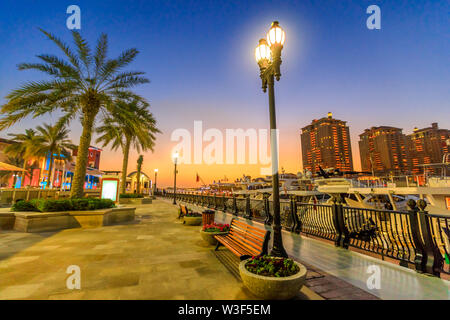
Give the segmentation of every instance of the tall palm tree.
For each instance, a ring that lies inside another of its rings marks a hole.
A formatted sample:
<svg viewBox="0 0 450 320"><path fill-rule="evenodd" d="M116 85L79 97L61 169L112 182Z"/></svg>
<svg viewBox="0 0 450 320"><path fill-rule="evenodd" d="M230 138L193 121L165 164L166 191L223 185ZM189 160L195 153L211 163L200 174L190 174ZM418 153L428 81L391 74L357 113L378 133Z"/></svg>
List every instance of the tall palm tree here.
<svg viewBox="0 0 450 320"><path fill-rule="evenodd" d="M139 155L138 159L137 160L137 176L136 193L139 194L140 192L140 191L141 183L140 185L141 179L141 173L143 161L143 155Z"/></svg>
<svg viewBox="0 0 450 320"><path fill-rule="evenodd" d="M27 164L30 160L34 160L38 158L41 153L40 153L38 137L35 130L31 129L26 129L25 133L13 134L14 133L7 134L16 142L9 145L5 148L4 152L10 156L20 158L23 160L22 163L23 169L26 170ZM21 182L23 186L26 173L26 171L23 171L21 175Z"/></svg>
<svg viewBox="0 0 450 320"><path fill-rule="evenodd" d="M75 46L75 51L55 36L41 29L44 34L59 47L64 54L64 60L54 55L42 54L36 57L40 59L40 63L23 63L18 66L19 70L38 70L47 74L52 79L39 81L30 81L7 95L7 103L1 107L0 130L8 127L27 116L37 117L57 110L63 114L57 124L61 126L68 123L79 116L82 126L71 196L75 198L82 197L89 149L97 115L106 115L110 113L117 112L115 100L119 98L123 100L140 98L128 89L150 81L142 76L144 72L123 72L123 68L133 61L139 51L135 49L125 50L117 59L107 59L108 43L106 34L100 34L94 53L88 44L77 31L73 31L72 35Z"/></svg>
<svg viewBox="0 0 450 320"><path fill-rule="evenodd" d="M48 124L44 123L43 126L39 126L36 128L39 134L39 137L41 153L44 153L50 157L48 173L46 184L51 189L53 181L52 172L54 164L54 160L57 159L71 160L71 154L70 150L76 148L68 138L69 132L70 131L66 128L58 125L52 126Z"/></svg>
<svg viewBox="0 0 450 320"><path fill-rule="evenodd" d="M152 113L147 110L149 105L144 99L136 99L131 102L118 101L117 106L118 112L105 119L103 125L97 128L96 132L100 135L96 141L98 143L102 143L104 148L107 144L111 144L111 149L116 150L120 147L123 153L121 193L125 193L126 189L126 182L128 162L130 148L134 147L138 152L150 150L153 151L154 143L156 138L155 134L160 132L156 127L156 122Z"/></svg>

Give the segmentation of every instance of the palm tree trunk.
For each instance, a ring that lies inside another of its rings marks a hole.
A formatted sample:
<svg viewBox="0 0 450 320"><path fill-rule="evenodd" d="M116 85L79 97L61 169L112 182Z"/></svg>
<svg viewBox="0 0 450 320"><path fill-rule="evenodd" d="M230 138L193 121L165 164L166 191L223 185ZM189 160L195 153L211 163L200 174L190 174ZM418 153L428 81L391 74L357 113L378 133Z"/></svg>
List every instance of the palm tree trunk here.
<svg viewBox="0 0 450 320"><path fill-rule="evenodd" d="M39 170L39 174L38 187L42 186L41 185L41 181L43 174L43 173L45 166L45 158L44 156L42 167L38 168L41 170Z"/></svg>
<svg viewBox="0 0 450 320"><path fill-rule="evenodd" d="M96 114L99 111L95 112L85 113L83 117L82 124L83 129L80 138L79 147L78 147L76 163L75 167L72 187L71 192L71 198L83 198L84 194L84 187L88 157L89 148L91 142L93 126Z"/></svg>
<svg viewBox="0 0 450 320"><path fill-rule="evenodd" d="M50 162L48 172L47 182L46 186L49 188L51 188L52 175L53 167L53 161L54 161L53 157L53 153L54 152L50 151Z"/></svg>
<svg viewBox="0 0 450 320"><path fill-rule="evenodd" d="M140 175L141 177L141 173L140 169L137 173L137 177L136 192L138 195L140 192L141 186Z"/></svg>
<svg viewBox="0 0 450 320"><path fill-rule="evenodd" d="M126 184L127 170L129 153L131 141L129 140L132 140L127 137L126 136L126 141L124 146L123 149L123 158L122 173L121 182L122 180L121 189L121 194L127 193L126 192Z"/></svg>
<svg viewBox="0 0 450 320"><path fill-rule="evenodd" d="M26 171L22 171L21 180L21 187L25 187L25 185L24 184ZM26 170L26 165L27 163L25 159L24 160L23 169Z"/></svg>

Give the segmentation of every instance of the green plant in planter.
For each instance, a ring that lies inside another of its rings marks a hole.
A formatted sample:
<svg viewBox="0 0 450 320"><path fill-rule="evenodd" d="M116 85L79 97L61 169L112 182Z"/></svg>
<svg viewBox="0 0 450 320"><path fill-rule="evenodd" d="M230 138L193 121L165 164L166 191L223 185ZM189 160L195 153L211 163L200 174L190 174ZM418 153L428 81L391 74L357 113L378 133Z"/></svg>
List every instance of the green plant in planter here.
<svg viewBox="0 0 450 320"><path fill-rule="evenodd" d="M274 257L265 255L261 256L253 257L246 263L245 268L250 272L258 275L270 277L288 277L298 273L300 268L295 264L293 260L288 258Z"/></svg>
<svg viewBox="0 0 450 320"><path fill-rule="evenodd" d="M183 216L185 217L189 217L187 218L194 217L202 217L202 214L201 214L197 212L188 212L188 213Z"/></svg>
<svg viewBox="0 0 450 320"><path fill-rule="evenodd" d="M11 211L22 211L45 212L72 211L78 211L93 210L111 208L116 207L113 201L109 199L82 198L82 199L59 200L47 199L34 199L29 201L23 200L18 202L12 206Z"/></svg>
<svg viewBox="0 0 450 320"><path fill-rule="evenodd" d="M23 200L19 200L21 201L18 201L14 204L13 205L11 209L13 211L25 212L26 211L37 211L35 204L30 201Z"/></svg>
<svg viewBox="0 0 450 320"><path fill-rule="evenodd" d="M119 197L123 199L130 198L142 198L145 196L141 193L123 193L125 194L120 194L120 196Z"/></svg>
<svg viewBox="0 0 450 320"><path fill-rule="evenodd" d="M201 231L213 233L227 232L231 229L230 228L229 224L226 224L214 223L212 224L204 225Z"/></svg>

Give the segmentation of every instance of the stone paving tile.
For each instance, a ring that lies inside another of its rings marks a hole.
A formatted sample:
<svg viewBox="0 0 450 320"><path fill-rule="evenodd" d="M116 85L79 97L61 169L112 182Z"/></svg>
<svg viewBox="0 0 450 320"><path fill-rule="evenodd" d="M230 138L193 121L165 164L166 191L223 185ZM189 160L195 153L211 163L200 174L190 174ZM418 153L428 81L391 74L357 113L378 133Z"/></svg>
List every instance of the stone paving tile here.
<svg viewBox="0 0 450 320"><path fill-rule="evenodd" d="M356 287L349 283L314 268L306 264L308 271L306 285L310 289L324 298L328 300L379 300L379 298L364 291Z"/></svg>
<svg viewBox="0 0 450 320"><path fill-rule="evenodd" d="M177 208L163 201L154 201L151 205L137 206L138 223L103 227L92 229L69 229L54 233L32 234L12 232L0 234L0 299L150 299L256 299L244 287L215 256L213 248L202 241L199 234L200 227L185 227L177 218ZM66 272L68 265L78 265L81 270L81 290L68 290L65 284L69 276ZM139 215L145 215L150 218L139 219ZM304 294L303 299L311 298Z"/></svg>
<svg viewBox="0 0 450 320"><path fill-rule="evenodd" d="M239 299L257 299L244 287L242 283L216 255L212 247L203 242L198 235L199 227L184 226L177 218L177 208L163 201L156 200L150 205L137 206L137 223L104 227L93 229L70 229L52 233L32 234L10 232L0 234L0 254L0 299ZM307 283L301 291L296 299L370 299L374 297L354 290L352 285L308 266ZM81 290L70 290L66 288L67 267L74 264L81 267ZM144 214L147 219L139 219Z"/></svg>
<svg viewBox="0 0 450 320"><path fill-rule="evenodd" d="M43 284L42 283L40 284L33 284L17 285L9 286L0 290L0 299L23 299L28 297L31 295L40 288Z"/></svg>

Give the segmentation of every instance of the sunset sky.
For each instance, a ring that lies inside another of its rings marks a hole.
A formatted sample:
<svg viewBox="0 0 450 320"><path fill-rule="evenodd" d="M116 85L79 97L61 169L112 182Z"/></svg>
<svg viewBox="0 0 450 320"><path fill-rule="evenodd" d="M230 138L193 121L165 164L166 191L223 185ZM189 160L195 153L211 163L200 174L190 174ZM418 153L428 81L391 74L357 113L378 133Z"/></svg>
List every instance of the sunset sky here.
<svg viewBox="0 0 450 320"><path fill-rule="evenodd" d="M184 128L193 133L194 121L203 121L203 129L216 128L225 134L226 129L267 129L269 125L268 99L261 89L259 70L254 58L254 50L260 38L264 37L273 20L278 20L286 33L286 42L282 54L281 79L275 87L278 126L280 130L280 164L286 171L295 173L301 170L300 128L332 111L335 118L347 121L350 128L355 169L360 169L358 135L371 126L387 125L403 128L405 133L411 133L414 127L427 127L437 121L442 128L450 128L450 39L449 4L447 0L437 1L212 1L19 1L2 0L0 4L0 104L10 91L26 81L43 79L44 75L37 72L18 71L16 65L22 62L37 62L35 55L45 53L61 55L58 50L37 28L42 28L69 42L72 36L66 26L66 8L73 3L81 7L81 33L93 46L101 32L109 35L110 57L115 57L123 50L136 47L141 53L127 69L145 71L151 82L135 90L148 99L162 134L158 135L155 150L144 154L144 172L152 176L154 168L158 168L158 186L169 186L173 180L172 148L177 144L169 138L174 130ZM196 186L196 172L207 184L226 176L231 180L244 175L259 176L261 165L232 165L180 164L178 186ZM35 119L27 119L0 133L0 137L7 138L7 133L20 132L44 122L56 122L58 114ZM122 155L105 147L101 157L100 170L121 170ZM381 7L381 30L369 30L366 26L366 7L375 3ZM75 121L71 126L71 140L78 145L81 128ZM128 170L134 172L138 155L134 150L130 157Z"/></svg>

